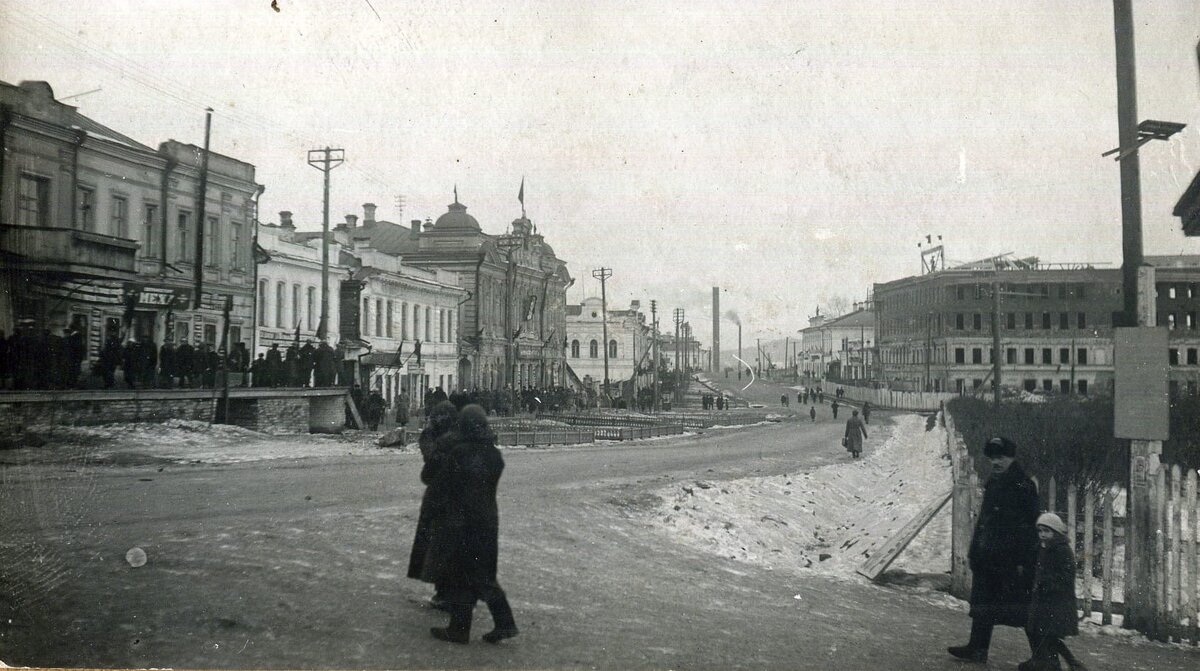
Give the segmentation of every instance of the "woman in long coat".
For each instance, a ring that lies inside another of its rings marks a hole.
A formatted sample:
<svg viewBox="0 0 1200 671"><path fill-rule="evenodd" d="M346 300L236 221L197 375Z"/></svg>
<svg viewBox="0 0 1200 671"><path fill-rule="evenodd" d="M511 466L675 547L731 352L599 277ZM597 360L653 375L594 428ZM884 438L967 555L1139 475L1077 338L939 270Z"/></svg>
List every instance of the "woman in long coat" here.
<svg viewBox="0 0 1200 671"><path fill-rule="evenodd" d="M406 577L421 580L426 556L429 550L433 519L448 506L448 494L445 475L451 449L454 443L453 429L457 420L457 410L447 401L436 406L431 413L429 423L421 432L418 443L424 462L421 478L426 487L422 500ZM447 607L439 585L435 582L435 593L430 603L433 607L443 609Z"/></svg>
<svg viewBox="0 0 1200 671"><path fill-rule="evenodd" d="M990 440L984 445L984 453L991 464L992 473L985 485L982 503L968 554L968 560L972 575L972 588L970 597L971 639L966 645L947 648L952 656L973 661L986 661L994 625L1001 625L1025 628L1038 552L1038 539L1035 525L1039 512L1037 488L1015 459L1016 445L1006 438L998 437Z"/></svg>
<svg viewBox="0 0 1200 671"><path fill-rule="evenodd" d="M431 629L432 635L438 639L459 643L468 643L474 605L481 599L487 604L496 628L482 637L485 642L494 643L516 636L518 632L510 605L497 580L498 540L498 509L496 494L504 463L483 409L477 405L468 405L460 412L456 432L457 442L451 450L446 464L430 486L446 491L448 504L433 519L430 547L423 566L422 579L441 585L450 607L451 618L448 627Z"/></svg>

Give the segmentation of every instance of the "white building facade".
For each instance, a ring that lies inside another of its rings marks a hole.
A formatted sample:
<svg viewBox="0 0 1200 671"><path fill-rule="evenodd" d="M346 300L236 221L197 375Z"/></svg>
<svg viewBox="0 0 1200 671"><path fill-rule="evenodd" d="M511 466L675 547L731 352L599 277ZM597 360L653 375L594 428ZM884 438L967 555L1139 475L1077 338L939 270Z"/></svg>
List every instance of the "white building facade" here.
<svg viewBox="0 0 1200 671"><path fill-rule="evenodd" d="M647 376L651 366L650 346L652 342L647 329L645 315L640 312L640 303L634 300L628 309L607 311L607 342L605 338L605 320L601 297L590 297L583 300L581 304L567 306L566 328L567 332L567 361L575 375L595 390L600 391L605 378L605 348L608 354L608 375L611 396L635 393L645 381L638 378Z"/></svg>
<svg viewBox="0 0 1200 671"><path fill-rule="evenodd" d="M256 337L253 350L254 355L266 352L276 343L282 351L294 343L298 326L301 344L311 341L316 342L321 310L322 251L320 238L297 239L290 212L280 212L280 225L264 224L258 228L258 245L269 255L269 261L259 266L256 294ZM334 240L329 249L329 272L328 341L331 346L337 346L340 323L337 298L341 280L349 275L350 268L340 263L344 248Z"/></svg>

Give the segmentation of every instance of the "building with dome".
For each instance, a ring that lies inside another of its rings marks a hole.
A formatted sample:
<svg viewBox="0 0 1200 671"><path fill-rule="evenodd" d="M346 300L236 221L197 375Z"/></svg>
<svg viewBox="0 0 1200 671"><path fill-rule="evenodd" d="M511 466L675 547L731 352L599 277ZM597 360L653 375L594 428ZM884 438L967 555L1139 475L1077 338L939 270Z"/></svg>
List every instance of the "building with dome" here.
<svg viewBox="0 0 1200 671"><path fill-rule="evenodd" d="M453 322L456 326L457 386L469 389L559 385L568 382L565 361L566 321L566 290L574 283L564 263L526 217L515 219L505 234L487 234L456 196L436 221L411 220L409 227L376 219L373 205L365 214L363 223L345 231L353 245L401 257L404 266L453 274L466 294L454 312Z"/></svg>

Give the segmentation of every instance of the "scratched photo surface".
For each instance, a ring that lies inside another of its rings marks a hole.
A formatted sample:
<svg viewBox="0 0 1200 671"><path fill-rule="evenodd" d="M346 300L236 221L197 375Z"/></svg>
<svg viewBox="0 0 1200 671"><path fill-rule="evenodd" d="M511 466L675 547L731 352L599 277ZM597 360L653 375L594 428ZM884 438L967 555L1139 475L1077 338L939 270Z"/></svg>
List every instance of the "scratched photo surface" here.
<svg viewBox="0 0 1200 671"><path fill-rule="evenodd" d="M963 396L1032 408L1016 458L1037 479L1041 506L1069 519L1082 621L1068 645L1090 668L1197 669L1198 544L1194 402L1166 412L1167 397L1194 397L1200 378L1200 241L1200 118L1200 5L1193 0L1016 0L592 1L210 0L206 2L0 0L0 662L5 666L131 668L625 668L960 669L948 649L971 635L967 559L984 470L982 423L944 421L943 403ZM1131 376L1118 430L1139 434L1100 466L1028 449L1039 426L1059 440L1112 440L1115 322L1148 312L1168 341L1128 338L1130 350L1168 365ZM500 449L467 454L469 418L439 443L417 439L437 401L483 405ZM1014 666L1032 654L1023 631L997 627L990 659ZM1154 504L1165 542L1139 545L1127 511ZM1137 257L1158 273L1139 292L1122 270L1138 210ZM1072 403L1072 431L1057 431L1053 403ZM1122 46L1121 7L1132 4L1132 49ZM1162 617L1122 592L1155 593ZM1133 478L1079 480L1113 465ZM461 601L477 599L463 634Z"/></svg>

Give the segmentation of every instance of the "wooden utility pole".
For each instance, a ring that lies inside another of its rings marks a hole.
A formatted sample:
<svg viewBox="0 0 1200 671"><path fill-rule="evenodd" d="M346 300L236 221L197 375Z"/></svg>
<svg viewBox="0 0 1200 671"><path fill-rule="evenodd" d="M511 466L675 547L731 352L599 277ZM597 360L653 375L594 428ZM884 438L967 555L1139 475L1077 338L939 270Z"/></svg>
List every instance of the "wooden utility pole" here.
<svg viewBox="0 0 1200 671"><path fill-rule="evenodd" d="M196 232L195 237L194 273L193 277L194 281L193 309L199 310L202 305L204 262L204 230L206 222L206 201L211 123L213 108L206 108L205 135L200 169L198 193ZM164 258L167 251L163 250Z"/></svg>
<svg viewBox="0 0 1200 671"><path fill-rule="evenodd" d="M344 150L327 148L308 151L308 164L324 172L323 193L323 210L321 284L321 296L320 317L317 330L318 339L324 341L328 338L329 282L329 208L330 186L330 172L344 161Z"/></svg>
<svg viewBox="0 0 1200 671"><path fill-rule="evenodd" d="M652 367L653 365L652 411L658 411L659 395L659 355L658 350L659 342L657 312L657 300L651 300L652 324Z"/></svg>
<svg viewBox="0 0 1200 671"><path fill-rule="evenodd" d="M609 395L609 351L607 325L606 288L606 280L612 276L612 270L608 268L603 267L593 270L593 277L599 279L601 283L602 293L602 312L601 310L604 356L604 369L603 392L606 397Z"/></svg>

